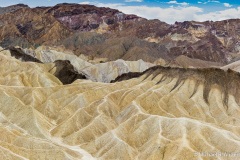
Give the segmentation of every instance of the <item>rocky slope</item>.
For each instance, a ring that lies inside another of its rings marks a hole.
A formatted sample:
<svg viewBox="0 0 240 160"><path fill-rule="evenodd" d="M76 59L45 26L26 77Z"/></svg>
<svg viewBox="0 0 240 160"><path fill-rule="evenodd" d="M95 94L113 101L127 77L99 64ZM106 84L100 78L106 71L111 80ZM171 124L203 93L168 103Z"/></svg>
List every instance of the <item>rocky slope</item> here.
<svg viewBox="0 0 240 160"><path fill-rule="evenodd" d="M76 80L77 79L86 79L85 75L82 74L76 71L74 67L69 60L57 60L51 63L46 63L44 64L39 60L29 55L25 54L21 48L11 48L8 50L4 50L0 48L0 54L2 57L3 64L1 65L9 65L9 68L5 70L2 68L3 70L1 79L6 82L4 82L4 84L8 84L11 79L11 75L13 75L17 82L19 78L23 80L19 83L15 84L12 85L17 85L23 86L21 85L28 85L24 83L29 83L26 81L32 81L36 80L36 83L31 84L27 84L30 86L34 86L37 85L38 87L38 79L43 79L46 75L50 80L49 76L53 78L55 75L59 83L59 79L63 84L69 84ZM29 73L27 71L25 75L24 71L29 69L27 68L29 68L35 72L33 73ZM36 62L36 66L32 63L23 63L26 62ZM10 56L9 60L3 57L6 56ZM22 61L17 61L17 59L21 60ZM53 83L51 82L50 81L49 85ZM46 74L41 72L47 72Z"/></svg>
<svg viewBox="0 0 240 160"><path fill-rule="evenodd" d="M97 63L93 64L88 62L84 60L84 57L80 58L73 54L60 52L47 47L42 46L37 48L36 50L24 49L17 47L12 47L4 49L0 48L0 53L6 55L11 56L24 62L35 62L44 64L49 65L54 63L53 69L49 69L50 72L54 70L54 75L64 84L68 84L72 82L77 79L87 79L91 80L95 82L103 82L108 83L124 73L135 72L142 72L151 67L156 65L151 63L145 62L141 60L135 61L125 61L120 59L116 61L114 61L103 63Z"/></svg>
<svg viewBox="0 0 240 160"><path fill-rule="evenodd" d="M22 61L28 61L42 63L55 63L56 61L60 61L64 64L68 64L72 65L72 69L66 69L66 71L75 72L81 75L80 77L84 78L84 76L88 79L97 82L103 82L108 83L118 77L125 73L134 72L143 72L149 68L157 65L184 68L224 68L224 66L220 63L188 58L188 57L183 55L179 56L172 60L168 62L162 59L159 59L153 63L145 62L141 59L137 61L125 61L121 59L115 60L117 61L104 62L100 59L95 61L87 61L87 58L84 56L78 57L71 52L57 51L55 49L61 50L61 48L52 48L44 46L40 46L36 50L28 49L23 49L18 47L14 47L6 48L5 51L9 50L12 56ZM73 82L70 79L69 83Z"/></svg>
<svg viewBox="0 0 240 160"><path fill-rule="evenodd" d="M128 73L118 78L115 83L102 83L79 79L68 85L64 85L54 76L54 72L49 72L49 68L53 67L54 63L44 64L33 62L22 62L10 56L10 52L0 55L1 78L0 83L0 123L1 137L0 156L4 159L129 159L173 159L186 160L209 159L195 152L219 152L236 153L240 152L239 118L240 112L239 108L240 102L239 91L240 75L233 71L225 71L218 69L185 69L157 66L149 69L142 73ZM222 159L238 159L238 157L218 157Z"/></svg>
<svg viewBox="0 0 240 160"><path fill-rule="evenodd" d="M176 22L173 26L157 20L149 20L133 15L127 15L117 10L106 8L100 8L90 5L68 4L64 3L51 7L41 7L33 8L23 5L16 5L0 9L0 46L6 47L13 46L20 46L24 48L37 47L40 45L61 46L71 50L78 56L85 55L89 60L104 59L104 61L114 61L118 59L138 61L137 60L141 59L148 62L153 62L160 58L168 61L179 56L184 55L190 58L226 64L233 60L238 60L240 48L239 45L240 24L238 19L227 20L218 22L213 22L209 21L205 22Z"/></svg>

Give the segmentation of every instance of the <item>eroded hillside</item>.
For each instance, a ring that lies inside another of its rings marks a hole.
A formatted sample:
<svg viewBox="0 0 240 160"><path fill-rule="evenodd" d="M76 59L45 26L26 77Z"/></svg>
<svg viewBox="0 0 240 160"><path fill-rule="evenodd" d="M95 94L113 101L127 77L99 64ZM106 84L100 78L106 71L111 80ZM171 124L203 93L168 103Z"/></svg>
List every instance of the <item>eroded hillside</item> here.
<svg viewBox="0 0 240 160"><path fill-rule="evenodd" d="M56 70L49 72L49 68L55 67L54 63L21 62L6 53L0 55L1 80L0 95L0 121L1 139L0 156L6 159L122 159L183 159L208 159L204 157L198 156L194 152L223 152L234 153L240 151L239 125L240 105L239 88L240 78L238 73L231 71L225 71L218 69L190 69L163 67L157 66L149 69L142 73L128 73L117 78L118 82L110 83L93 82L89 80L79 79L68 85L63 85L54 74Z"/></svg>

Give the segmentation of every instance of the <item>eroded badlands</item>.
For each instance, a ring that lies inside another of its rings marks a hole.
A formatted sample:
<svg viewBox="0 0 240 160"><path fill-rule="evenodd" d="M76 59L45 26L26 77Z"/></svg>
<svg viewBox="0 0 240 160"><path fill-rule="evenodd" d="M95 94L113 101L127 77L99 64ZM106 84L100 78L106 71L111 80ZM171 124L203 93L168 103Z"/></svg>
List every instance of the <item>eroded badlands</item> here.
<svg viewBox="0 0 240 160"><path fill-rule="evenodd" d="M65 86L55 75L54 63L48 63L44 64L32 62L22 62L6 54L0 54L0 72L1 76L0 83L0 158L5 159L85 159L121 159L128 160L164 159L168 160L172 159L181 160L216 159L216 157L195 156L194 152L217 152L240 153L240 114L239 104L240 97L239 90L240 76L236 73L213 69L183 69L155 67L140 74L127 73L121 77L114 83L105 83L79 79ZM218 157L218 159L226 160L239 159L239 157ZM205 81L217 75L218 80ZM223 84L228 87L229 91L225 92ZM229 75L232 79L227 81Z"/></svg>

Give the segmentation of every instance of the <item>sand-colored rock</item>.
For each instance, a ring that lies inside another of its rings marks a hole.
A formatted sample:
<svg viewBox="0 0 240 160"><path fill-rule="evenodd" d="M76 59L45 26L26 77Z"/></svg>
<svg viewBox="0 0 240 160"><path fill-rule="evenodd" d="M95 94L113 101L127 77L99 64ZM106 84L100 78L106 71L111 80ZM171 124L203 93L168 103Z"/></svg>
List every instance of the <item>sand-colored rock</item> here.
<svg viewBox="0 0 240 160"><path fill-rule="evenodd" d="M114 83L102 83L85 80L77 80L73 83L68 85L61 85L46 71L44 65L30 62L22 62L1 54L1 64L0 109L0 127L1 133L0 156L6 159L101 159L137 159L141 160L154 159L174 159L181 160L216 159L216 157L206 157L194 154L197 152L217 152L240 153L240 124L239 93L238 89L223 93L224 84L231 84L230 87L237 88L240 81L236 73L212 69L201 70L187 69L160 68L156 67L136 76L136 78L132 78L130 73L127 80ZM45 75L40 78L26 79L27 84L33 84L38 83L39 85L25 85L19 77L20 71L24 75L38 74ZM223 160L238 160L240 157L217 157ZM16 72L5 63L17 64ZM233 80L226 83L225 80L230 76ZM43 80L52 84L39 83ZM211 78L218 75L217 80ZM3 83L4 79L9 83Z"/></svg>
<svg viewBox="0 0 240 160"><path fill-rule="evenodd" d="M45 47L41 46L35 50L24 49L20 49L26 54L38 59L39 60L44 63L52 63L58 60L68 60L73 66L76 72L85 75L87 79L97 82L106 82L108 83L124 73L135 72L142 72L149 68L153 66L155 66L155 64L149 63L142 60L134 61L126 61L119 59L119 60L103 63L98 63L94 64L90 63L83 59L75 55L70 53L61 52L51 49L47 49L50 47Z"/></svg>
<svg viewBox="0 0 240 160"><path fill-rule="evenodd" d="M22 62L6 54L9 54L7 50L5 53L6 55L2 54L2 52L0 52L0 62L1 60L0 67L0 85L11 86L42 87L50 87L63 84L59 81L60 80L53 75L56 70L55 71L55 66L52 62L52 64L43 64L37 63L31 62L33 63L26 62Z"/></svg>
<svg viewBox="0 0 240 160"><path fill-rule="evenodd" d="M116 61L103 63L97 64L87 67L80 71L86 75L87 79L91 79L92 81L99 82L104 82L108 83L113 80L117 78L119 76L125 73L134 72L142 72L153 66L154 66L154 64L145 62L142 60L134 61L130 61L118 60Z"/></svg>
<svg viewBox="0 0 240 160"><path fill-rule="evenodd" d="M93 64L89 63L81 58L77 57L76 55L70 54L66 54L66 52L60 52L55 50L49 49L45 47L41 46L42 47L39 47L35 50L31 52L27 52L27 49L26 52L27 53L38 59L44 63L49 63L53 62L57 60L69 60L76 70L79 71L88 66L90 66Z"/></svg>

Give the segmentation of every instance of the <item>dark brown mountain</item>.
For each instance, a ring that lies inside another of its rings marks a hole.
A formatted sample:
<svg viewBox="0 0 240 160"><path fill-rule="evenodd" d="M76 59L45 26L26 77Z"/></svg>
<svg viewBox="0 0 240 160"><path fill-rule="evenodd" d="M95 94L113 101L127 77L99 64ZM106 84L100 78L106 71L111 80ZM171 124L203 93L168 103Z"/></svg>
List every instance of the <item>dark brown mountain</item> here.
<svg viewBox="0 0 240 160"><path fill-rule="evenodd" d="M156 20L149 20L133 15L128 15L114 9L100 7L96 7L92 5L69 4L65 3L59 4L53 7L41 7L31 8L22 4L0 8L0 45L4 47L15 46L17 45L24 48L38 47L39 45L58 46L63 46L64 48L73 50L76 55L86 55L91 60L99 58L105 58L105 61L120 59L129 60L135 60L142 59L146 61L153 62L161 58L170 61L179 56L184 55L190 58L222 63L225 64L239 58L240 45L239 41L240 33L240 19L227 20L218 22L206 21L208 22L177 22L172 25Z"/></svg>

